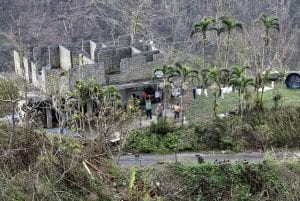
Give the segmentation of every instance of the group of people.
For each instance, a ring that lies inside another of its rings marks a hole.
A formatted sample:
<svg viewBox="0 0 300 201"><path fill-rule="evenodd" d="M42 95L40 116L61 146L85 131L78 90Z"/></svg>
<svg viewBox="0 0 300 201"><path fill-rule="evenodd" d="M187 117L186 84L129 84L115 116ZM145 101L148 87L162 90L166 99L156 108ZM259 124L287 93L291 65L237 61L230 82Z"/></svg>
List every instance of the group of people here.
<svg viewBox="0 0 300 201"><path fill-rule="evenodd" d="M147 120L148 118L152 119L152 107L151 98L152 97L148 96L147 95L145 103L146 114ZM174 118L175 120L180 117L181 107L179 103L176 104L176 105L172 107L174 112ZM159 103L157 107L157 117L159 118L163 117L163 115L164 107L162 103Z"/></svg>

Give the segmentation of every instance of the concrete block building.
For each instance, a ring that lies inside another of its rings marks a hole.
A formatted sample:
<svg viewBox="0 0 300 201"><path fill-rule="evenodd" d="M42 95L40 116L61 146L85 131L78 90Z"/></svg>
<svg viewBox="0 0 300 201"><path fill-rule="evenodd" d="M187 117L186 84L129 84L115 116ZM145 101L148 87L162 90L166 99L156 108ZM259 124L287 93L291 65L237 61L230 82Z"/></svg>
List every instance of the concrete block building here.
<svg viewBox="0 0 300 201"><path fill-rule="evenodd" d="M165 63L165 58L163 53L150 42L145 42L139 39L129 36L121 36L118 41L118 45L112 46L108 46L100 42L96 42L91 40L82 41L81 47L77 48L59 45L31 47L26 49L23 57L18 51L14 51L14 56L15 70L16 74L24 79L36 89L50 97L54 94L62 94L73 90L75 81L80 80L86 81L90 79L95 79L98 84L103 85L115 85L122 97L122 101L125 102L134 88L141 87L153 84L152 81L153 70Z"/></svg>

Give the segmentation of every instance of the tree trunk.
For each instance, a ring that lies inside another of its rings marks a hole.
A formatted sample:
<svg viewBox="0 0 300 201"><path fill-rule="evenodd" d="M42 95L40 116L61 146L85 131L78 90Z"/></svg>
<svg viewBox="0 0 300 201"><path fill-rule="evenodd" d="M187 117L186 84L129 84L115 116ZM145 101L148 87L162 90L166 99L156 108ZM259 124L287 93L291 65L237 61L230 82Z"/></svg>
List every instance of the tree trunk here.
<svg viewBox="0 0 300 201"><path fill-rule="evenodd" d="M11 149L13 145L13 141L15 136L15 106L16 102L14 100L12 103L12 132L10 136L9 149Z"/></svg>
<svg viewBox="0 0 300 201"><path fill-rule="evenodd" d="M166 81L164 78L164 86L163 101L164 101L163 108L164 112L163 110L164 114L164 118L166 118L166 96L167 98L166 94L166 90L167 92L166 87Z"/></svg>
<svg viewBox="0 0 300 201"><path fill-rule="evenodd" d="M181 97L180 102L181 100L180 106L181 104L181 127L183 127L184 123L184 117L183 102L183 93L184 95L183 90L181 87Z"/></svg>
<svg viewBox="0 0 300 201"><path fill-rule="evenodd" d="M205 42L203 42L202 52L203 56L203 68L205 68Z"/></svg>
<svg viewBox="0 0 300 201"><path fill-rule="evenodd" d="M265 54L265 45L263 46L262 59L262 63L261 61L262 65L262 69L261 67L262 72L260 73L263 73L264 69L264 62L265 58L264 60Z"/></svg>

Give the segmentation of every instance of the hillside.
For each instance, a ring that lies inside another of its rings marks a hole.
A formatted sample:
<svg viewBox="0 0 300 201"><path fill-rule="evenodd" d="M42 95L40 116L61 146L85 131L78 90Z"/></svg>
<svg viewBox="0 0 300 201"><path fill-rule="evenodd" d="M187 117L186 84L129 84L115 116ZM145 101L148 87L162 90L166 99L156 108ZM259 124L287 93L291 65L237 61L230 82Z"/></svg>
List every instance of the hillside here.
<svg viewBox="0 0 300 201"><path fill-rule="evenodd" d="M113 1L108 0L104 1L98 0L93 1L81 0L72 0L66 1L54 0L48 1L42 0L38 1L32 0L25 1L15 0L4 0L0 2L0 21L0 31L8 33L18 47L22 42L25 45L46 45L58 43L68 45L78 45L82 39L88 39L99 40L109 44L115 43L118 36L126 34L133 34L138 33L153 40L173 55L178 51L196 53L199 49L199 43L197 39L191 40L188 38L193 23L205 16L218 17L222 15L231 15L245 24L247 35L252 35L252 31L248 27L253 25L253 21L263 12L278 16L284 28L281 36L287 36L279 43L276 39L273 45L282 48L283 60L284 64L295 64L298 59L300 43L299 45L300 32L295 33L296 23L300 23L296 15L299 10L300 2L296 0L276 1L268 2L244 0L238 1L234 0L226 1L208 1L182 0L178 1L164 0L145 0L125 1L121 0ZM289 49L293 49L293 45L298 43L297 49L289 52L284 46L290 42ZM254 40L251 38L245 38L249 41ZM211 47L216 46L213 41ZM177 50L173 51L174 46Z"/></svg>

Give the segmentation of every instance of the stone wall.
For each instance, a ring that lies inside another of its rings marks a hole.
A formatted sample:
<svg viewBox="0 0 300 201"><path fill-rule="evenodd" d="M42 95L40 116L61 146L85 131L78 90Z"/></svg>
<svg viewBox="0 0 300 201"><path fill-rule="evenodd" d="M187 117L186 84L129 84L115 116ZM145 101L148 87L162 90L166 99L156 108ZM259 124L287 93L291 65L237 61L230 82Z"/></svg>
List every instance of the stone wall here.
<svg viewBox="0 0 300 201"><path fill-rule="evenodd" d="M60 63L60 67L66 71L68 71L72 66L71 55L71 51L64 47L60 45L59 46L59 53Z"/></svg>

